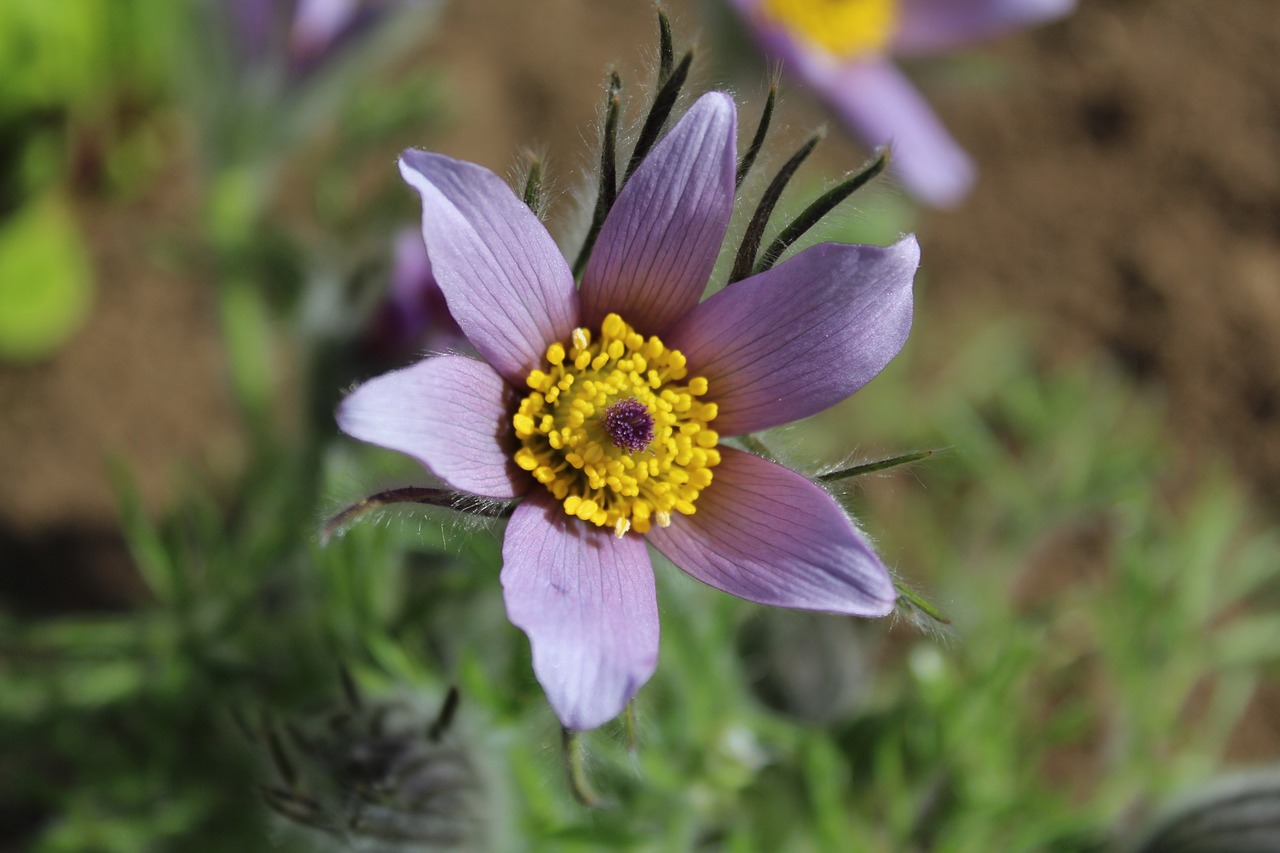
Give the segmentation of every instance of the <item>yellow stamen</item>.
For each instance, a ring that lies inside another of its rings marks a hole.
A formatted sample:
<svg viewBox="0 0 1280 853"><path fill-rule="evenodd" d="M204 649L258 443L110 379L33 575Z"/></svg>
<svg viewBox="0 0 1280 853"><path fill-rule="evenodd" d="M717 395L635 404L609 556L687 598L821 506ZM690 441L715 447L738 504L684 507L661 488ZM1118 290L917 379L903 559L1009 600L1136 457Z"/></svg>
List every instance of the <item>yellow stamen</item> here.
<svg viewBox="0 0 1280 853"><path fill-rule="evenodd" d="M598 337L585 328L575 329L567 346L557 342L548 347L546 364L528 375L529 392L511 420L521 446L514 453L515 462L541 483L562 503L566 513L599 526L611 527L620 539L630 531L645 534L654 525L669 526L672 513L694 514L699 493L712 482L712 469L719 463L718 434L708 426L717 414L716 404L697 400L709 391L705 377L689 378L685 358L679 351L669 349L656 337L644 338L614 313L604 318ZM653 439L641 449L647 435L631 445L606 431L605 414L621 400L628 418L653 417Z"/></svg>
<svg viewBox="0 0 1280 853"><path fill-rule="evenodd" d="M897 22L898 0L764 0L762 8L766 15L815 47L842 58L851 58L883 50L892 35Z"/></svg>

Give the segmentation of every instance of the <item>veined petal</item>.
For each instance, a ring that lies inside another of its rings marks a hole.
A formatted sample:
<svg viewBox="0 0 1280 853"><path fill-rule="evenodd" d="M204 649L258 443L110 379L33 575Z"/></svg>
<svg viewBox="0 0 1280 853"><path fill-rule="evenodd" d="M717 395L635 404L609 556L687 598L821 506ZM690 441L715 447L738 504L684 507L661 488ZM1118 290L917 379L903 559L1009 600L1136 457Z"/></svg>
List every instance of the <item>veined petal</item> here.
<svg viewBox="0 0 1280 853"><path fill-rule="evenodd" d="M732 213L736 159L736 111L731 97L715 91L702 96L650 153L624 187L604 224L581 281L584 324L595 328L608 312L616 312L644 335L660 334L676 319L697 304L713 268Z"/></svg>
<svg viewBox="0 0 1280 853"><path fill-rule="evenodd" d="M659 627L654 576L643 538L632 534L617 539L610 530L602 530L569 517L548 492L536 490L517 507L504 538L501 578L509 620L530 637L534 671L558 717L567 728L578 730L592 729L617 716L636 692L654 673L659 649Z"/></svg>
<svg viewBox="0 0 1280 853"><path fill-rule="evenodd" d="M433 271L455 319L475 348L509 382L521 388L528 373L542 361L547 347L553 342L568 339L578 320L577 297L570 270L551 237L534 215L500 178L485 168L430 152L409 150L399 160L402 177L421 194L423 205L423 234Z"/></svg>
<svg viewBox="0 0 1280 853"><path fill-rule="evenodd" d="M737 435L772 427L812 415L850 396L877 375L904 346L912 321L912 284L919 260L919 248L914 237L907 237L890 248L829 243L813 246L770 270L728 287L699 305L665 336L668 345L685 354L691 373L708 378L709 399L720 407L714 426L723 435Z"/></svg>
<svg viewBox="0 0 1280 853"><path fill-rule="evenodd" d="M922 54L943 51L1022 27L1044 23L1069 14L1076 6L1075 0L903 0L900 9L900 17L892 48L895 53Z"/></svg>
<svg viewBox="0 0 1280 853"><path fill-rule="evenodd" d="M709 487L700 496L695 514L674 516L669 527L652 529L647 540L684 572L727 593L761 604L863 616L883 616L891 611L897 594L888 572L872 548L831 496L802 476L779 465L731 448L721 447L722 460Z"/></svg>
<svg viewBox="0 0 1280 853"><path fill-rule="evenodd" d="M805 63L811 71L805 78L864 140L874 146L891 143L891 166L909 189L922 200L934 206L944 207L956 204L967 194L975 179L975 169L969 157L952 138L920 93L901 71L886 60L870 59L836 66L815 62Z"/></svg>
<svg viewBox="0 0 1280 853"><path fill-rule="evenodd" d="M374 378L358 387L340 403L336 418L341 429L356 439L411 455L455 488L486 497L505 499L517 497L528 491L531 481L512 459L514 435L511 423L515 391L487 364L460 356L438 356Z"/></svg>

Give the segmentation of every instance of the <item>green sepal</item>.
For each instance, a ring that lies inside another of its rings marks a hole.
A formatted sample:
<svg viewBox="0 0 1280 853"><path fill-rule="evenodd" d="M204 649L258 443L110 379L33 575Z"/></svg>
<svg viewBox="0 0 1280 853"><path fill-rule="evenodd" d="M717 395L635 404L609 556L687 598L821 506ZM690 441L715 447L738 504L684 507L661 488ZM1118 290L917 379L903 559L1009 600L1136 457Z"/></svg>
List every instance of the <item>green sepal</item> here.
<svg viewBox="0 0 1280 853"><path fill-rule="evenodd" d="M739 160L735 177L735 188L739 188L752 167L763 145L768 131L775 106L778 89L778 85L775 81L771 86L758 124L748 149Z"/></svg>
<svg viewBox="0 0 1280 853"><path fill-rule="evenodd" d="M826 131L818 130L804 143L781 168L764 192L743 236L727 283L731 284L750 275L770 217L785 188L800 166L824 137Z"/></svg>
<svg viewBox="0 0 1280 853"><path fill-rule="evenodd" d="M573 272L575 279L582 275L600 230L617 196L616 154L617 128L620 111L620 92L623 84L616 71L611 73L606 95L606 115L602 133L599 188L591 222L581 248L573 264Z"/></svg>
<svg viewBox="0 0 1280 853"><path fill-rule="evenodd" d="M372 511L396 504L410 503L445 508L468 514L492 518L508 517L514 510L514 505L491 501L466 493L431 487L402 487L379 492L361 499L332 516L321 526L320 543L325 545L336 534L342 531L359 518Z"/></svg>
<svg viewBox="0 0 1280 853"><path fill-rule="evenodd" d="M932 449L907 453L896 456L874 461L861 463L849 467L819 475L817 479L824 483L836 482L853 477L886 470L915 462L931 457L940 451Z"/></svg>
<svg viewBox="0 0 1280 853"><path fill-rule="evenodd" d="M684 55L676 68L662 83L655 94L654 100L643 124L635 147L623 178L623 185L628 180L659 139L663 128L674 107L689 73L693 57L693 51L689 50Z"/></svg>
<svg viewBox="0 0 1280 853"><path fill-rule="evenodd" d="M886 146L877 157L860 170L823 194L813 202L798 216L772 241L756 263L753 275L771 269L784 252L827 215L832 210L856 191L864 186L883 171L889 163L889 150Z"/></svg>

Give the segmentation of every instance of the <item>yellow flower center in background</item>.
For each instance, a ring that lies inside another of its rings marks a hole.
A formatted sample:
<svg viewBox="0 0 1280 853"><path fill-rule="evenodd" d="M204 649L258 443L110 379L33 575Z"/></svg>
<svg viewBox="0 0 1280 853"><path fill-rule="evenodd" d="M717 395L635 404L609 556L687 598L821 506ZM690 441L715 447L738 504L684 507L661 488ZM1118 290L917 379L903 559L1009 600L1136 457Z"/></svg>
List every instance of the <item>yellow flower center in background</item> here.
<svg viewBox="0 0 1280 853"><path fill-rule="evenodd" d="M532 392L522 400L512 422L521 445L514 460L562 502L566 513L601 526L612 527L620 538L630 529L645 534L654 523L666 527L674 511L691 516L699 493L712 482L712 468L719 463L718 434L707 426L717 416L717 404L699 401L709 390L705 377L688 378L684 354L666 347L657 337L640 335L615 313L604 318L598 339L586 328L575 329L568 347L553 343L546 352L547 369L534 369L526 381Z"/></svg>
<svg viewBox="0 0 1280 853"><path fill-rule="evenodd" d="M766 15L812 45L842 58L850 58L882 50L888 42L896 24L898 0L763 0L763 10Z"/></svg>

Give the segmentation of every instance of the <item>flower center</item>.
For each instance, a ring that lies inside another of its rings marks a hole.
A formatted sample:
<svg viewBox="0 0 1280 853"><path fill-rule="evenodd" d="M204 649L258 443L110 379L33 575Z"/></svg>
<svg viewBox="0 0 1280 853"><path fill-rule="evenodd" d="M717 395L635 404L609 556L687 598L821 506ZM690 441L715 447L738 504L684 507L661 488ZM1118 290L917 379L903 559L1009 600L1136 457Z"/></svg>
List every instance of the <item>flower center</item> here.
<svg viewBox="0 0 1280 853"><path fill-rule="evenodd" d="M651 443L654 437L654 418L645 405L632 396L612 404L606 409L603 420L604 430L614 445L632 453L643 450Z"/></svg>
<svg viewBox="0 0 1280 853"><path fill-rule="evenodd" d="M717 416L717 405L697 399L707 394L708 384L704 377L689 378L683 353L666 347L657 337L644 338L614 313L604 318L598 339L587 328L576 328L568 345L556 343L547 348L545 369L534 369L526 381L532 392L522 400L512 422L521 445L513 457L562 503L567 514L610 528L620 537L630 530L645 534L654 523L666 527L673 511L691 516L698 494L712 482L712 468L719 463L718 434L707 426Z"/></svg>
<svg viewBox="0 0 1280 853"><path fill-rule="evenodd" d="M815 47L841 58L852 58L882 50L892 34L896 23L898 0L764 0L762 9L766 15Z"/></svg>

